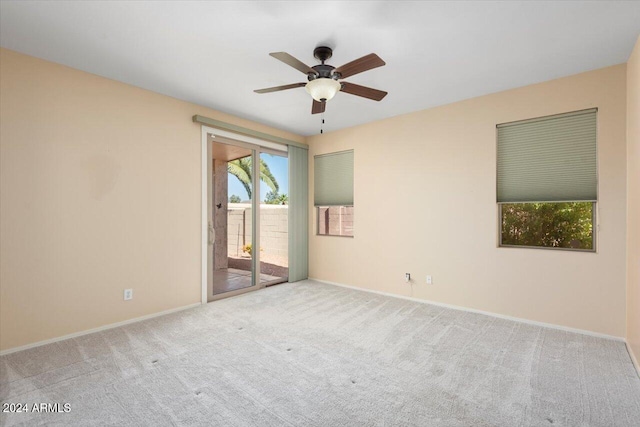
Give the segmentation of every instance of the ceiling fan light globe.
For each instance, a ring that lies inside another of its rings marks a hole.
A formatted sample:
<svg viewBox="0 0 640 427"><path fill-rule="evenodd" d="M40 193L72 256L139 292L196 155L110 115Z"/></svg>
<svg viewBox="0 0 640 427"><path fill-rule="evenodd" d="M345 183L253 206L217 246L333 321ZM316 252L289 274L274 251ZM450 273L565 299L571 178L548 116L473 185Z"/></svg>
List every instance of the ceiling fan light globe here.
<svg viewBox="0 0 640 427"><path fill-rule="evenodd" d="M319 102L325 102L331 100L335 95L341 88L341 84L335 80L328 78L317 78L308 82L305 87L306 91L311 95L313 99Z"/></svg>

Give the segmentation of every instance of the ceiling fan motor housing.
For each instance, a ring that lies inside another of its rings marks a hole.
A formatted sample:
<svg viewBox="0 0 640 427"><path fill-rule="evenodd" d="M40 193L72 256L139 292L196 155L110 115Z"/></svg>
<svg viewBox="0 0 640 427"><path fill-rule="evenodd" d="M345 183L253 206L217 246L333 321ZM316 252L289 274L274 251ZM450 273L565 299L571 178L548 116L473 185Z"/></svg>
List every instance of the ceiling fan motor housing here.
<svg viewBox="0 0 640 427"><path fill-rule="evenodd" d="M340 78L340 73L334 73L335 67L325 64L319 64L311 67L316 73L308 73L308 81L314 80L318 78L327 78L337 80Z"/></svg>
<svg viewBox="0 0 640 427"><path fill-rule="evenodd" d="M319 64L311 67L316 73L308 73L308 80L311 81L318 78L327 78L337 80L340 78L340 73L334 73L335 67L324 63L324 62L332 57L332 49L328 47L324 46L319 46L314 49L314 57L322 62Z"/></svg>

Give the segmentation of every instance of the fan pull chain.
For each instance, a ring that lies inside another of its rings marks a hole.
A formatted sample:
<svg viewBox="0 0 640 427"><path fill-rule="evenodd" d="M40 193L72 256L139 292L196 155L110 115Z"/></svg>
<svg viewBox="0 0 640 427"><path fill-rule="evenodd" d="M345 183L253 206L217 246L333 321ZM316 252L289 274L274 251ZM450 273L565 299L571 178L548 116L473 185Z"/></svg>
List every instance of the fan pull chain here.
<svg viewBox="0 0 640 427"><path fill-rule="evenodd" d="M324 112L322 112L321 121L321 125L320 134L323 134L323 129L325 121L324 116Z"/></svg>

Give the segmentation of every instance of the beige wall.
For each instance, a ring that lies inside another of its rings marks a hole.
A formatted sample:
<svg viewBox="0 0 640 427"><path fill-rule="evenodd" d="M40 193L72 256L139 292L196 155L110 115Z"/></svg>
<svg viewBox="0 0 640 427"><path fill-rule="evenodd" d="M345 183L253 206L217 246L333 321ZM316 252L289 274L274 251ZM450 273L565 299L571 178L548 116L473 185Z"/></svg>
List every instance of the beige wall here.
<svg viewBox="0 0 640 427"><path fill-rule="evenodd" d="M131 86L3 49L0 53L0 288L0 350L7 349L194 303L200 302L201 140L200 125L192 123L191 115L198 114L301 142L304 138ZM134 288L134 300L123 302L123 288Z"/></svg>
<svg viewBox="0 0 640 427"><path fill-rule="evenodd" d="M627 243L627 341L637 361L640 362L640 215L640 36L627 65L627 194L627 224L628 230Z"/></svg>
<svg viewBox="0 0 640 427"><path fill-rule="evenodd" d="M355 149L355 202L354 238L315 236L315 229L310 230L310 277L386 292L622 337L625 333L626 139L626 66L622 64L544 83L507 91L308 138L311 155L350 149ZM496 124L598 106L599 214L598 253L497 247L496 164ZM407 208L401 221L389 221L399 205ZM415 282L412 287L404 283L404 272L410 272ZM310 193L313 201L313 167L310 163ZM434 285L424 284L427 273L433 276ZM315 210L311 209L310 224L315 224Z"/></svg>

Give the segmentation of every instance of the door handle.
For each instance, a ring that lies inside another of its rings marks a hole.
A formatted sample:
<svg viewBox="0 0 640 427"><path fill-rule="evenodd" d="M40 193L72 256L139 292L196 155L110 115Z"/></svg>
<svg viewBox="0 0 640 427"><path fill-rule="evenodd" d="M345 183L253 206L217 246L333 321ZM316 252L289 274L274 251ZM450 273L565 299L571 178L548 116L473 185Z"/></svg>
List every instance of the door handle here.
<svg viewBox="0 0 640 427"><path fill-rule="evenodd" d="M215 230L211 221L209 221L208 224L208 242L211 246L212 245L215 243Z"/></svg>

